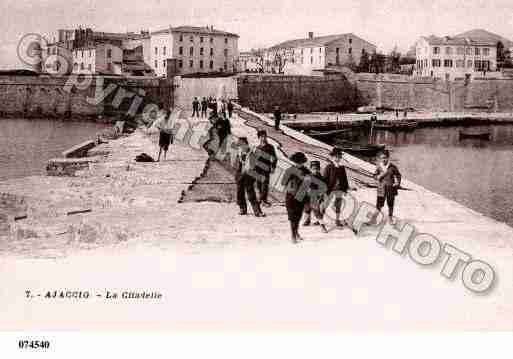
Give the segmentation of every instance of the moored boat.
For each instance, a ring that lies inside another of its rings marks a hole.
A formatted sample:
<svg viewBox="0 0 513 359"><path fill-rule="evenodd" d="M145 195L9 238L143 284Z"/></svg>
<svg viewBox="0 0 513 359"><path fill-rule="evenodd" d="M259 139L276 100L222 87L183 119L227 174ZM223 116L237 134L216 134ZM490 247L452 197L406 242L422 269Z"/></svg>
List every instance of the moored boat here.
<svg viewBox="0 0 513 359"><path fill-rule="evenodd" d="M374 129L395 130L411 130L415 129L418 125L418 122L413 120L381 120L373 123L373 125L372 125Z"/></svg>
<svg viewBox="0 0 513 359"><path fill-rule="evenodd" d="M312 136L313 137L326 137L335 136L339 134L343 134L351 132L351 128L344 128L346 129L342 129L323 131L318 131L312 130L308 131L308 135Z"/></svg>
<svg viewBox="0 0 513 359"><path fill-rule="evenodd" d="M365 144L355 143L344 140L336 140L336 146L340 148L342 151L347 152L351 154L359 155L367 157L372 157L381 151L385 149L385 145L379 144Z"/></svg>
<svg viewBox="0 0 513 359"><path fill-rule="evenodd" d="M470 132L460 131L459 136L460 139L473 139L490 140L491 138L491 133L487 131L483 132Z"/></svg>

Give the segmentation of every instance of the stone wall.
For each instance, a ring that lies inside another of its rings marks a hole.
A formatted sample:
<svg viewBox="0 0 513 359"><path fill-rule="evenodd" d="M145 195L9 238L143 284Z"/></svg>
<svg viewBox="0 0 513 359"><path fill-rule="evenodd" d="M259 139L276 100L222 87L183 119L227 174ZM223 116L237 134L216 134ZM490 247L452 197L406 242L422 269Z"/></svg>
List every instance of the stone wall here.
<svg viewBox="0 0 513 359"><path fill-rule="evenodd" d="M469 110L482 111L501 111L508 112L513 110L513 79L504 79L482 78L472 79L468 83L463 80L450 81L434 80L423 80L403 78L386 78L381 75L360 74L356 86L365 104L385 108L402 108L409 107L417 110L434 111L465 111Z"/></svg>
<svg viewBox="0 0 513 359"><path fill-rule="evenodd" d="M139 95L135 112L141 112L146 104L163 102L171 108L173 101L173 85L164 80L156 78L138 78L130 79L118 77L111 77L95 76L86 78L74 76L42 76L0 76L0 117L47 118L75 119L80 118L90 118L95 119L101 116L112 116L127 112L132 104ZM125 93L134 95L119 98L123 94L120 89L124 89Z"/></svg>
<svg viewBox="0 0 513 359"><path fill-rule="evenodd" d="M237 78L238 96L239 104L260 113L273 111L274 106L279 106L284 112L301 113L324 111L347 111L354 110L363 102L354 86L349 83L343 75L315 76L256 75L242 75Z"/></svg>

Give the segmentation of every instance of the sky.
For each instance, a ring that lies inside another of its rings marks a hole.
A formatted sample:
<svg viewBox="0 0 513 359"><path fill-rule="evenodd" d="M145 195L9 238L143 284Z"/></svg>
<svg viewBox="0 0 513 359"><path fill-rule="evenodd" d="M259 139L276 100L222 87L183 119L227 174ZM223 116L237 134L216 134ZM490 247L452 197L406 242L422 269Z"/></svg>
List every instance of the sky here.
<svg viewBox="0 0 513 359"><path fill-rule="evenodd" d="M269 46L290 39L306 37L310 30L317 36L351 32L376 45L381 51L388 52L396 46L404 53L421 35L454 35L471 29L482 28L513 40L513 0L400 0L203 0L172 1L164 0L0 0L0 21L3 30L0 34L0 68L13 68L20 65L16 55L16 45L25 33L37 33L53 37L57 28L91 27L99 31L114 32L139 31L143 29L157 30L171 26L190 25L201 26L212 25L216 28L239 34L239 50L247 50L252 48Z"/></svg>

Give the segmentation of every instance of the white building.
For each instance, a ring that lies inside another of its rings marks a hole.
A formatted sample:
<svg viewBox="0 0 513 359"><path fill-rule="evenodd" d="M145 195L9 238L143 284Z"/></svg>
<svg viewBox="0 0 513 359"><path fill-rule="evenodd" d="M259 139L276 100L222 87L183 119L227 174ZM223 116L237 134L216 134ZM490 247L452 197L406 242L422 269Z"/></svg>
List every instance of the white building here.
<svg viewBox="0 0 513 359"><path fill-rule="evenodd" d="M263 60L262 55L257 52L240 52L238 57L237 64L238 72L258 72L261 68L263 71Z"/></svg>
<svg viewBox="0 0 513 359"><path fill-rule="evenodd" d="M150 65L158 76L167 76L167 71L166 64L168 59L176 59L178 74L202 73L215 72L236 72L236 61L238 57L238 35L231 33L215 29L211 26L205 27L179 26L157 31L151 32L150 45Z"/></svg>
<svg viewBox="0 0 513 359"><path fill-rule="evenodd" d="M438 78L449 80L457 78L473 77L477 75L482 76L485 72L496 71L497 65L497 42L481 39L477 39L458 37L437 37L432 35L428 37L421 37L416 44L416 57L415 76Z"/></svg>
<svg viewBox="0 0 513 359"><path fill-rule="evenodd" d="M122 72L123 52L121 48L107 43L99 44L95 46L79 48L73 50L73 68L72 73L79 74L121 74Z"/></svg>
<svg viewBox="0 0 513 359"><path fill-rule="evenodd" d="M313 32L309 32L308 38L285 41L268 49L265 56L267 71L282 72L286 74L299 74L308 75L315 71L321 71L331 67L336 67L354 65L359 65L362 53L371 54L376 51L376 46L369 42L351 33L337 35L333 35L314 37Z"/></svg>

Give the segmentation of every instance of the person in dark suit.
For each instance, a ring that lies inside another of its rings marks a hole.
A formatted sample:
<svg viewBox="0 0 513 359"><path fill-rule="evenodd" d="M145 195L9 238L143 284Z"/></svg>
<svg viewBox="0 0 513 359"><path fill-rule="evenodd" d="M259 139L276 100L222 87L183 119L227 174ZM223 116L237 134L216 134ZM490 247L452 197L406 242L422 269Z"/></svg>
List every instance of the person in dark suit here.
<svg viewBox="0 0 513 359"><path fill-rule="evenodd" d="M192 103L193 109L192 117L194 117L196 114L196 117L199 117L199 109L200 103L197 98L198 97L195 97Z"/></svg>
<svg viewBox="0 0 513 359"><path fill-rule="evenodd" d="M268 200L269 187L271 174L274 172L277 162L277 157L275 149L267 140L267 132L264 130L260 130L256 132L260 143L255 149L255 154L258 161L257 164L256 171L260 177L257 180L257 187L258 189L260 202L263 206L270 207L271 205Z"/></svg>
<svg viewBox="0 0 513 359"><path fill-rule="evenodd" d="M228 115L231 120L232 116L234 108L233 103L232 104L231 100L228 100L227 108L228 112Z"/></svg>
<svg viewBox="0 0 513 359"><path fill-rule="evenodd" d="M204 97L203 96L201 103L201 117L207 117L207 113L208 105L207 99Z"/></svg>
<svg viewBox="0 0 513 359"><path fill-rule="evenodd" d="M308 177L308 184L309 194L307 202L305 204L305 210L306 218L303 224L305 226L311 226L311 213L313 212L315 219L314 225L320 225L322 232L327 233L327 229L323 220L324 213L323 212L322 205L327 188L323 177L321 173L320 161L311 161L310 165L311 173L310 177Z"/></svg>
<svg viewBox="0 0 513 359"><path fill-rule="evenodd" d="M395 198L398 193L398 189L401 183L401 175L397 167L389 161L390 155L388 150L384 150L378 157L378 165L376 166L375 177L378 182L376 207L380 212L384 206L386 200L386 202L388 207L389 223L395 224L393 214Z"/></svg>
<svg viewBox="0 0 513 359"><path fill-rule="evenodd" d="M349 184L345 168L342 163L342 157L343 153L340 148L334 147L330 154L330 161L324 170L323 177L327 186L328 203L331 203L332 196L335 196L334 203L336 218L336 225L341 228L343 225L340 219L342 203L343 200L342 195L347 194L349 188Z"/></svg>
<svg viewBox="0 0 513 359"><path fill-rule="evenodd" d="M246 137L240 137L238 143L239 148L235 160L235 179L237 187L237 202L240 208L240 215L247 215L247 207L246 194L254 213L256 217L265 217L256 198L256 195L254 187L255 183L255 162L254 153L250 147Z"/></svg>
<svg viewBox="0 0 513 359"><path fill-rule="evenodd" d="M305 181L306 177L311 172L303 165L308 161L303 152L296 152L289 158L294 164L285 171L281 182L285 189L285 202L287 211L288 219L290 223L292 238L292 242L295 243L303 239L298 232L301 218L303 214L304 207L308 197L307 190L308 183Z"/></svg>
<svg viewBox="0 0 513 359"><path fill-rule="evenodd" d="M279 106L275 106L274 112L275 124L275 129L278 130L279 130L282 114Z"/></svg>

